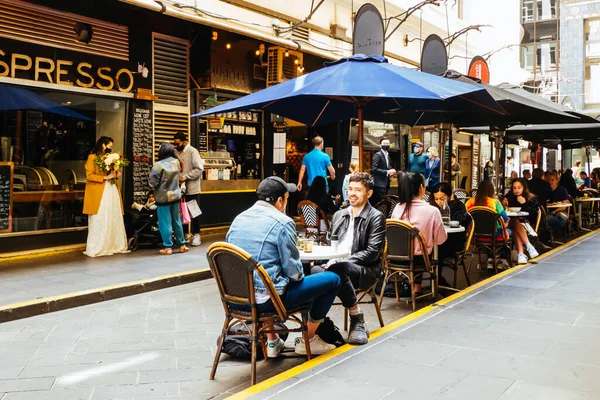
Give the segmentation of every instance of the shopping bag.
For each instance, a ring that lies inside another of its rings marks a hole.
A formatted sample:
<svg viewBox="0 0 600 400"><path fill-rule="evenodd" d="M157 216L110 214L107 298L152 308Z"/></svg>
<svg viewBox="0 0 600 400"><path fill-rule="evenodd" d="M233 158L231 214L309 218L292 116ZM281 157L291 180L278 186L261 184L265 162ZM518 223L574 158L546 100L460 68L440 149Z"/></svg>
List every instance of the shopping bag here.
<svg viewBox="0 0 600 400"><path fill-rule="evenodd" d="M191 216L191 218L195 218L202 214L202 212L196 200L194 199L188 202L187 203L187 207L189 211L189 216Z"/></svg>
<svg viewBox="0 0 600 400"><path fill-rule="evenodd" d="M182 224L189 224L191 220L187 205L184 198L183 197L180 201L180 210L182 222Z"/></svg>

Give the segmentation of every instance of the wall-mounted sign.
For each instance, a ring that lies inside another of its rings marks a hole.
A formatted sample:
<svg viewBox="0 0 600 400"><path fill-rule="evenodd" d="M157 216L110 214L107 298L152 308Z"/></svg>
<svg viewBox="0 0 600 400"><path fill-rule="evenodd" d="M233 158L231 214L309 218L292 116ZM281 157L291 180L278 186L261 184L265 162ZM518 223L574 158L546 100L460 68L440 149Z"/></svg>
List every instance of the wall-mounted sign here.
<svg viewBox="0 0 600 400"><path fill-rule="evenodd" d="M448 58L445 44L441 38L437 35L433 34L427 37L424 43L421 56L421 71L424 72L436 75L440 75L447 71L448 63Z"/></svg>
<svg viewBox="0 0 600 400"><path fill-rule="evenodd" d="M79 86L85 88L95 88L103 90L116 90L127 93L131 91L134 86L134 75L126 68L117 68L83 62L76 63L70 60L55 59L44 57L33 57L15 52L9 53L0 49L0 77L20 78L69 86Z"/></svg>
<svg viewBox="0 0 600 400"><path fill-rule="evenodd" d="M472 60L470 64L468 72L468 76L476 78L480 80L485 83L490 83L490 74L489 67L486 61L483 57L479 56L475 56Z"/></svg>
<svg viewBox="0 0 600 400"><path fill-rule="evenodd" d="M383 19L378 9L373 4L367 3L360 7L355 17L353 35L353 54L378 55L384 55L384 46L385 44Z"/></svg>

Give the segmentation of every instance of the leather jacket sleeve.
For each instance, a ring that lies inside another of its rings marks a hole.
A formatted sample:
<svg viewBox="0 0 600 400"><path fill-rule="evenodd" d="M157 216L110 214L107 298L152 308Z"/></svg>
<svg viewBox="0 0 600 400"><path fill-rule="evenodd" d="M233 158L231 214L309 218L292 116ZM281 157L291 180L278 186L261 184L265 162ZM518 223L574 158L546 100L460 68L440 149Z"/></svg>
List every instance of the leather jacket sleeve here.
<svg viewBox="0 0 600 400"><path fill-rule="evenodd" d="M386 223L384 215L374 210L369 214L369 218L366 222L367 245L365 250L358 251L350 256L348 260L363 266L367 266L370 264L378 263L381 259L386 233ZM359 238L355 237L355 241Z"/></svg>

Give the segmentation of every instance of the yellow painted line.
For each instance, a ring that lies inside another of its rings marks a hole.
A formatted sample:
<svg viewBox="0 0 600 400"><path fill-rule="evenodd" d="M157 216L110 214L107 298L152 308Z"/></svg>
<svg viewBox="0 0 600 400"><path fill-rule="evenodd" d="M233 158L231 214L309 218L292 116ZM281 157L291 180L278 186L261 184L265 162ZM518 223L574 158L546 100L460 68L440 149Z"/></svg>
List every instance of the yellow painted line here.
<svg viewBox="0 0 600 400"><path fill-rule="evenodd" d="M312 359L279 374L231 396L227 399L236 400L240 400L248 398L283 382L349 351L357 346L347 344L327 353ZM514 267L497 274L435 303L399 319L384 327L378 329L370 334L370 339L372 340L414 320L433 311L440 310L439 305L445 305L497 280L501 279L526 267L530 266L530 264L523 265ZM577 242L568 242L537 257L534 261L538 262L584 239L597 233L595 230L575 239Z"/></svg>
<svg viewBox="0 0 600 400"><path fill-rule="evenodd" d="M74 245L63 246L48 248L17 252L13 253L5 253L0 256L0 263L4 262L15 261L26 259L38 258L81 251L85 250L85 244L78 244Z"/></svg>
<svg viewBox="0 0 600 400"><path fill-rule="evenodd" d="M85 290L61 295L51 296L38 299L15 303L3 306L0 306L0 312L13 309L39 304L48 303L85 295L92 293L104 292L117 289L126 288L132 286L142 285L164 280L202 273L211 271L206 267L205 269L193 270L167 275L157 277L145 280L142 280L120 284Z"/></svg>

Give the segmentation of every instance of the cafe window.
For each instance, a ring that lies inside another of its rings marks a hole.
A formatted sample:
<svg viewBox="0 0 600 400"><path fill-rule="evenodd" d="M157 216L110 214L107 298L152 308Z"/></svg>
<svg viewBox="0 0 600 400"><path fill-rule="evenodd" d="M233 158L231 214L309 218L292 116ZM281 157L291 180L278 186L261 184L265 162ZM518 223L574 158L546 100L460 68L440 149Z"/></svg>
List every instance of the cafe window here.
<svg viewBox="0 0 600 400"><path fill-rule="evenodd" d="M0 135L2 139L2 161L14 161L12 232L24 232L83 227L87 226L87 216L82 214L83 198L86 180L85 163L97 139L102 136L111 136L114 140L113 151L124 153L125 110L126 106L125 101L55 91L31 89L36 93L74 112L72 117L38 110L21 110L0 112ZM120 187L123 181L118 181Z"/></svg>

